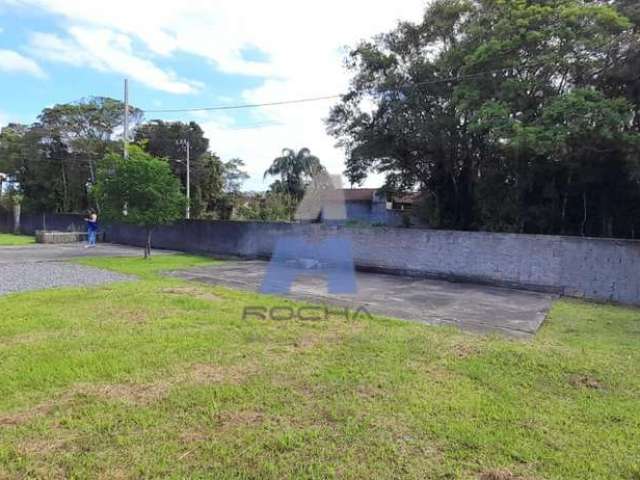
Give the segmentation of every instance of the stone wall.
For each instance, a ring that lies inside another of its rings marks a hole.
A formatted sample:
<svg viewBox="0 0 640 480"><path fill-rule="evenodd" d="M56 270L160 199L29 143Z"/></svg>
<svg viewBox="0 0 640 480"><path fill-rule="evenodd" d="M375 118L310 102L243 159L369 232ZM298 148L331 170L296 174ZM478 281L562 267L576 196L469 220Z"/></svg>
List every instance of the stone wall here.
<svg viewBox="0 0 640 480"><path fill-rule="evenodd" d="M302 236L315 242L337 235L351 239L355 263L360 269L481 283L557 293L572 296L640 305L640 241L586 238L387 228L350 228L312 224L188 221L157 229L153 235L153 247L207 254L256 258L270 258L278 238ZM107 241L142 246L146 237L141 229L126 225L111 225L106 230ZM46 215L47 229L64 230L83 225L82 217L71 215ZM25 214L22 220L23 231L28 234L42 228L42 217ZM0 231L10 231L12 226L0 216Z"/></svg>

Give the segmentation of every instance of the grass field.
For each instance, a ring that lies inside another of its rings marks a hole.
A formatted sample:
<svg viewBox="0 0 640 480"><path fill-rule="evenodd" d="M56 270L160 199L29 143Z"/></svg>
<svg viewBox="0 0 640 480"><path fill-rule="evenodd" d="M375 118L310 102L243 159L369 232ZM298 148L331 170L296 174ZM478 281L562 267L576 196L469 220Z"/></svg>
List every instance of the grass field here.
<svg viewBox="0 0 640 480"><path fill-rule="evenodd" d="M22 235L6 234L0 233L0 246L14 246L31 244L35 243L35 238L31 236Z"/></svg>
<svg viewBox="0 0 640 480"><path fill-rule="evenodd" d="M567 301L557 301L536 340L528 342L470 335L450 329L380 318L347 321L338 317L317 322L242 320L243 305L281 305L284 300L193 284L158 276L158 271L207 263L206 259L184 256L162 256L145 263L142 259L93 259L82 262L140 276L140 281L86 289L68 289L0 297L0 478L240 478L629 479L640 479L640 310Z"/></svg>

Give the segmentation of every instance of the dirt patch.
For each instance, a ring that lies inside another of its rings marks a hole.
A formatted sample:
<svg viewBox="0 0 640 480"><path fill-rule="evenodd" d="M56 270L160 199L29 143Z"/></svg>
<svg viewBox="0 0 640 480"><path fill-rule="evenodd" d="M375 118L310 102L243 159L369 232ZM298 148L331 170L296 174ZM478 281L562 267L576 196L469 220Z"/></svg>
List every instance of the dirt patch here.
<svg viewBox="0 0 640 480"><path fill-rule="evenodd" d="M37 417L47 415L52 412L56 405L52 400L35 406L29 409L7 415L0 417L0 427L21 425L31 421Z"/></svg>
<svg viewBox="0 0 640 480"><path fill-rule="evenodd" d="M293 345L297 349L305 350L308 349L313 348L321 342L321 339L317 337L308 335L304 335L296 340Z"/></svg>
<svg viewBox="0 0 640 480"><path fill-rule="evenodd" d="M512 480L516 478L509 470L504 470L492 470L484 472L479 476L479 480Z"/></svg>
<svg viewBox="0 0 640 480"><path fill-rule="evenodd" d="M224 412L220 414L218 418L220 427L224 429L232 429L244 427L253 427L258 426L264 423L265 417L263 413L252 410L243 410L239 411Z"/></svg>
<svg viewBox="0 0 640 480"><path fill-rule="evenodd" d="M188 379L196 383L220 383L224 382L226 373L225 369L217 365L211 364L193 364L189 370L188 374Z"/></svg>
<svg viewBox="0 0 640 480"><path fill-rule="evenodd" d="M37 405L31 408L0 417L0 427L22 425L30 422L36 418L49 415L56 409L68 404L79 395L85 395L114 400L118 400L137 405L145 405L162 399L167 395L171 385L167 383L162 382L158 383L138 384L112 384L103 385L81 384L74 385L66 391L55 398Z"/></svg>
<svg viewBox="0 0 640 480"><path fill-rule="evenodd" d="M53 338L55 338L56 333L48 331L46 332L40 332L16 335L12 337L5 337L0 340L0 346L9 346L7 347L15 346L30 345L35 343L39 343L45 341L49 341Z"/></svg>
<svg viewBox="0 0 640 480"><path fill-rule="evenodd" d="M159 382L157 383L135 384L120 384L104 385L81 387L79 391L86 394L92 395L111 400L118 400L137 405L146 405L160 400L166 397L170 389L170 383Z"/></svg>
<svg viewBox="0 0 640 480"><path fill-rule="evenodd" d="M75 436L67 435L66 438L62 436L57 432L56 438L48 439L33 439L23 442L18 445L18 450L23 454L31 456L36 455L45 455L61 451L70 451L70 445L76 438Z"/></svg>
<svg viewBox="0 0 640 480"><path fill-rule="evenodd" d="M213 364L201 363L191 365L186 375L185 381L199 384L218 383L227 383L238 384L242 383L250 376L258 372L259 370L258 366L253 364L245 364L224 366Z"/></svg>
<svg viewBox="0 0 640 480"><path fill-rule="evenodd" d="M459 344L455 344L451 349L452 354L459 359L465 359L476 355L480 353L480 349L478 346L471 344L461 343Z"/></svg>
<svg viewBox="0 0 640 480"><path fill-rule="evenodd" d="M198 299L208 301L218 301L222 300L222 298L208 291L192 287L179 287L175 288L165 288L161 290L161 293L169 295L174 295L187 296Z"/></svg>
<svg viewBox="0 0 640 480"><path fill-rule="evenodd" d="M211 435L203 431L188 431L180 434L180 439L183 443L188 444L202 442L208 440Z"/></svg>
<svg viewBox="0 0 640 480"><path fill-rule="evenodd" d="M149 318L150 314L149 310L143 309L122 309L121 307L115 315L118 315L115 318L123 321L129 324L142 324L146 323Z"/></svg>
<svg viewBox="0 0 640 480"><path fill-rule="evenodd" d="M604 387L600 381L593 377L589 375L574 375L570 377L569 382L571 385L577 388L587 388L597 390L603 389Z"/></svg>
<svg viewBox="0 0 640 480"><path fill-rule="evenodd" d="M225 366L211 364L198 363L189 366L186 372L159 382L145 383L91 384L76 384L54 398L28 409L6 415L0 416L0 427L22 425L30 422L36 418L49 415L57 408L64 406L80 395L91 396L111 400L117 400L136 405L147 405L164 399L169 393L172 387L179 384L199 384L222 383L241 384L249 377L260 370L258 365L253 363Z"/></svg>
<svg viewBox="0 0 640 480"><path fill-rule="evenodd" d="M293 347L297 350L306 350L315 348L324 345L335 345L340 343L352 336L359 334L364 330L365 326L364 322L350 322L348 323L338 323L325 329L311 330L306 331L297 339L293 343Z"/></svg>
<svg viewBox="0 0 640 480"><path fill-rule="evenodd" d="M513 474L510 470L506 469L495 469L486 471L480 474L479 480L536 480L532 477L528 476L522 476Z"/></svg>
<svg viewBox="0 0 640 480"><path fill-rule="evenodd" d="M355 392L360 399L369 400L376 400L385 397L385 391L382 387L374 385L360 385L356 387Z"/></svg>
<svg viewBox="0 0 640 480"><path fill-rule="evenodd" d="M511 471L504 469L498 469L496 470L492 470L484 472L479 476L479 480L522 480L522 477L518 477L514 475Z"/></svg>

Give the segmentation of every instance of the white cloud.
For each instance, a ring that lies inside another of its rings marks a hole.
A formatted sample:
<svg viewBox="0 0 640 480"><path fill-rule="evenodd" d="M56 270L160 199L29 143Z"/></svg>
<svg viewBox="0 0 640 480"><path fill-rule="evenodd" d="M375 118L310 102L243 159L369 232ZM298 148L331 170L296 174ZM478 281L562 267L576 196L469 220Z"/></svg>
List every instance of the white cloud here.
<svg viewBox="0 0 640 480"><path fill-rule="evenodd" d="M19 4L41 8L62 16L71 24L69 40L47 35L38 42L52 59L128 73L132 63L136 68L138 81L149 84L151 77L156 88L192 91L193 85L158 70L151 62L134 57L130 50L130 39L142 42L155 56L189 54L203 59L203 69L208 72L213 64L219 71L231 74L248 74L263 77L264 83L258 88L240 92L235 102L259 103L302 97L321 96L344 92L348 85L348 75L343 68L343 47L393 28L398 20L419 20L427 0L326 0L319 2L292 0L263 1L259 0L184 0L180 2L113 0L108 2L83 0L14 0ZM228 130L229 124L212 113L207 119L199 118L211 139L213 148L226 157L238 156L244 159L255 177L250 185L256 186L261 174L283 147L310 147L332 172L341 172L344 168L343 153L334 147L335 140L326 134L323 119L327 117L331 101L309 104L264 108L253 112L254 122L281 122L282 126L246 130ZM265 54L265 62L247 61L241 53L247 49L257 49ZM214 85L209 92L208 98L217 98Z"/></svg>
<svg viewBox="0 0 640 480"><path fill-rule="evenodd" d="M35 61L17 52L10 50L0 49L0 71L15 73L25 73L39 78L43 78L46 76L44 72Z"/></svg>
<svg viewBox="0 0 640 480"><path fill-rule="evenodd" d="M105 28L97 29L92 29L84 27L70 27L69 32L69 37L64 39L54 34L44 33L35 33L31 35L30 48L36 55L51 61L61 62L76 66L86 66L101 71L120 73L152 88L169 93L179 94L194 93L200 86L194 82L177 79L176 75L165 71L155 65L150 61L136 56L132 53L131 40L128 36Z"/></svg>

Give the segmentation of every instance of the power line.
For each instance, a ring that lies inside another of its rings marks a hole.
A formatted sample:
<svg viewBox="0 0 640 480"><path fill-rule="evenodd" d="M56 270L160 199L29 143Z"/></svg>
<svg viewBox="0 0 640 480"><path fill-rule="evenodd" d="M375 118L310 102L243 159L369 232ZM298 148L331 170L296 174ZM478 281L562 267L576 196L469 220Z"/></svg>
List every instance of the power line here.
<svg viewBox="0 0 640 480"><path fill-rule="evenodd" d="M283 126L286 124L279 122L261 122L263 123L248 124L236 126L226 127L213 127L222 130L226 131L243 130L247 130L279 126Z"/></svg>
<svg viewBox="0 0 640 480"><path fill-rule="evenodd" d="M178 113L185 112L216 111L257 108L266 107L299 104L331 100L341 98L345 94L335 94L331 95L295 99L252 104L222 105L206 107L182 108L160 109L140 109L144 113ZM444 78L404 84L394 89L387 90L392 91L401 90L423 86L462 81L469 79L476 79L485 75L514 70L517 67L506 67L497 69L490 70ZM524 68L536 68L547 64L541 63L539 64L525 65Z"/></svg>
<svg viewBox="0 0 640 480"><path fill-rule="evenodd" d="M171 113L186 112L209 111L226 110L243 109L265 107L272 106L296 104L314 102L339 98L342 96L340 95L328 95L330 96L313 97L264 103L252 104L228 105L224 105L208 107L202 107L178 109L167 109L145 110L141 111L145 113Z"/></svg>

